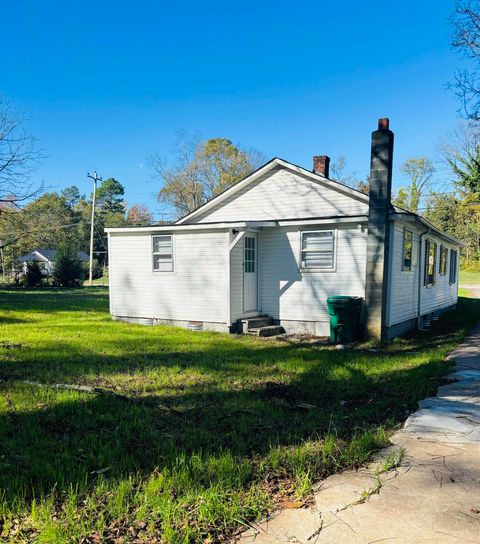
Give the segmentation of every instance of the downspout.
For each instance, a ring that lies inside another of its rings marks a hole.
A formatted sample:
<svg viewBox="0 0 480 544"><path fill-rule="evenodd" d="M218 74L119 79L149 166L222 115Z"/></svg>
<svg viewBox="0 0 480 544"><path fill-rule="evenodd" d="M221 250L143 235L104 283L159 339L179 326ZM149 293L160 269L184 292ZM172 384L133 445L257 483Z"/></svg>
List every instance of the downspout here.
<svg viewBox="0 0 480 544"><path fill-rule="evenodd" d="M419 241L418 264L418 285L417 308L417 329L421 330L421 304L422 282L422 267L421 263L422 253L422 244L423 236L431 232L430 227L427 227L427 230L421 233L419 237Z"/></svg>

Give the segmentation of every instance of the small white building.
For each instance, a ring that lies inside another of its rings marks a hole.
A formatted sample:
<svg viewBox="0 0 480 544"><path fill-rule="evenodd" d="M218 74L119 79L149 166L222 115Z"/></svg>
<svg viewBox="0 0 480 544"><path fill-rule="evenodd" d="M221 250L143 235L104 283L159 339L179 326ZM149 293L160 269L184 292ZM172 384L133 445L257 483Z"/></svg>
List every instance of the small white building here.
<svg viewBox="0 0 480 544"><path fill-rule="evenodd" d="M314 157L313 173L276 157L246 178L172 225L107 229L109 242L110 308L112 317L142 323L166 323L222 331L237 331L242 320L266 315L288 332L305 332L323 336L329 333L328 297L332 295L353 295L365 298L366 327L370 335L383 338L399 335L416 326L421 326L444 311L455 307L457 300L460 241L439 230L417 215L392 206L390 202L393 146L393 134L388 128L388 120L382 119L372 137L372 161L369 196L328 178L329 157Z"/></svg>
<svg viewBox="0 0 480 544"><path fill-rule="evenodd" d="M16 259L16 262L20 264L24 273L27 271L27 266L29 262L37 262L41 270L43 275L49 277L53 275L55 260L56 250L52 249L35 249L27 254L23 255ZM78 254L78 259L83 262L89 262L89 255L80 251Z"/></svg>

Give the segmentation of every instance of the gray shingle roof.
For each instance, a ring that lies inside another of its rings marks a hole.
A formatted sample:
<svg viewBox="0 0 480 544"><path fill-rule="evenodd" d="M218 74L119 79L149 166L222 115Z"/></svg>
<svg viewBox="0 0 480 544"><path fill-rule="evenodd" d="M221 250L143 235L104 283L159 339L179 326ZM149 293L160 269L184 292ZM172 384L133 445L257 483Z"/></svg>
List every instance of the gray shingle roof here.
<svg viewBox="0 0 480 544"><path fill-rule="evenodd" d="M41 255L46 260L51 261L55 261L56 249L42 249L38 248L31 251L30 253L23 255L16 259L17 262L25 262L39 260L37 254ZM80 261L89 261L89 255L82 251L79 251L77 254Z"/></svg>

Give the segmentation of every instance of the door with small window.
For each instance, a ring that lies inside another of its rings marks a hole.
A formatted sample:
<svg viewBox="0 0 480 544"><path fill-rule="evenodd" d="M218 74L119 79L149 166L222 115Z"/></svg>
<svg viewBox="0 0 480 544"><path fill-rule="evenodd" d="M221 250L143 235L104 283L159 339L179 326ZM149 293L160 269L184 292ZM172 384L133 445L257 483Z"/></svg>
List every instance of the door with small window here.
<svg viewBox="0 0 480 544"><path fill-rule="evenodd" d="M244 312L255 311L258 309L258 275L257 256L258 252L257 241L257 235L254 233L248 233L244 239Z"/></svg>

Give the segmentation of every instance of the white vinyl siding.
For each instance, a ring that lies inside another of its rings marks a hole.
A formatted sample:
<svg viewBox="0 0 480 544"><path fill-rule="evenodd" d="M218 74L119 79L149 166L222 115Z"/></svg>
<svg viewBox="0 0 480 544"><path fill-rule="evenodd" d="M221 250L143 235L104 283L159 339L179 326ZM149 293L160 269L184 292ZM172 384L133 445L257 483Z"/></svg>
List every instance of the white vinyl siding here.
<svg viewBox="0 0 480 544"><path fill-rule="evenodd" d="M368 213L368 204L333 188L335 184L330 188L327 183L321 184L284 168L278 168L263 176L248 186L203 214L196 217L193 222L197 223L225 221L257 221L261 220L330 217L346 215L362 215Z"/></svg>
<svg viewBox="0 0 480 544"><path fill-rule="evenodd" d="M319 334L329 334L329 317L327 309L327 297L333 295L365 296L366 230L357 229L357 225L343 225L338 227L336 241L336 271L328 274L317 274L305 273L300 266L300 231L296 228L267 228L262 230L260 258L261 292L261 308L262 312L276 319L320 322Z"/></svg>
<svg viewBox="0 0 480 544"><path fill-rule="evenodd" d="M335 243L333 230L322 230L316 231L301 232L301 248L300 265L302 269L317 270L332 270L334 267L334 262Z"/></svg>
<svg viewBox="0 0 480 544"><path fill-rule="evenodd" d="M227 315L228 277L227 255L229 239L228 232L206 231L178 233L174 235L175 270L167 275L152 270L152 236L148 234L110 234L110 261L112 273L110 279L112 315L120 317L145 318L225 323L229 320Z"/></svg>
<svg viewBox="0 0 480 544"><path fill-rule="evenodd" d="M244 284L244 277L243 272L244 266L243 262L244 254L244 238L242 238L230 252L230 266L231 284L230 288L231 320L232 323L243 316ZM232 235L230 241L233 241L234 235Z"/></svg>
<svg viewBox="0 0 480 544"><path fill-rule="evenodd" d="M403 255L404 225L398 221L392 222L391 258L389 274L390 279L389 284L388 300L387 325L394 325L418 317L418 303L419 281L421 293L421 307L420 311L422 315L430 312L456 304L457 300L457 284L449 285L448 275L439 275L437 268L434 286L425 287L424 282L426 238L437 245L437 251L441 244L448 248L453 246L430 234L422 236L422 246L420 255L419 248L420 231L413 227L409 226L405 228L413 230L412 265L411 270L403 270ZM438 257L436 266L438 269Z"/></svg>
<svg viewBox="0 0 480 544"><path fill-rule="evenodd" d="M449 275L438 275L438 255L437 257L435 284L430 287L421 286L421 316L439 309L451 306L457 303L458 293L458 283L449 284ZM437 245L437 252L440 244L444 243L451 250L451 245L445 243L438 238L429 235L428 238ZM423 243L422 251L425 251L425 244ZM424 255L422 255L422 259L424 259Z"/></svg>

